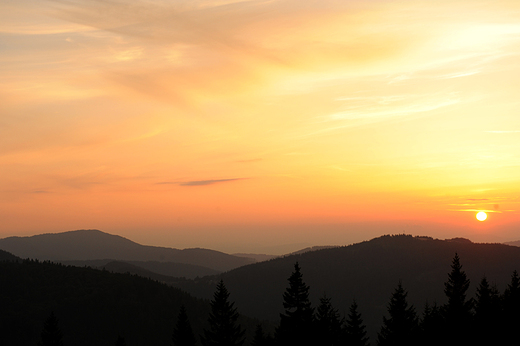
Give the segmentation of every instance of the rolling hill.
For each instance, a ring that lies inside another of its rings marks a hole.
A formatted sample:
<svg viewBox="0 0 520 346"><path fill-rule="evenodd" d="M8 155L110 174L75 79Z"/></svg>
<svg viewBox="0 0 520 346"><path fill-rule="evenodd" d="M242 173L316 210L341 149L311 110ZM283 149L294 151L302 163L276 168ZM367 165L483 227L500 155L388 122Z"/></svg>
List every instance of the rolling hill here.
<svg viewBox="0 0 520 346"><path fill-rule="evenodd" d="M520 240L516 240L518 241L513 241L504 243L504 244L514 246L520 247Z"/></svg>
<svg viewBox="0 0 520 346"><path fill-rule="evenodd" d="M139 276L127 274L116 274L105 271L30 260L21 261L0 261L0 304L2 308L0 316L1 345L36 345L46 318L53 311L58 318L65 345L78 346L87 346L91 345L108 346L114 345L118 335L124 336L127 346L150 345L170 345L174 326L181 305L185 306L197 339L207 325L210 308L208 301L195 298L180 290ZM246 336L249 341L253 338L257 320L241 316L238 321L247 331ZM268 330L273 328L265 324Z"/></svg>
<svg viewBox="0 0 520 346"><path fill-rule="evenodd" d="M126 268L131 268L135 269L128 272L140 275L138 272L139 271L152 273L167 277L184 277L189 279L193 279L199 277L218 274L220 271L200 266L190 264L169 262L149 261L120 261L109 259L100 259L98 260L61 260L57 262L67 265L71 265L81 267L104 268L116 272L124 273L128 271L123 269L122 265L127 264ZM114 262L122 264L121 266L113 265ZM150 277L147 275L141 275L141 276ZM111 264L110 269L107 265Z"/></svg>
<svg viewBox="0 0 520 346"><path fill-rule="evenodd" d="M182 264L187 264L204 267L220 272L230 270L247 264L254 263L254 259L234 256L217 251L198 248L180 250L172 248L141 245L123 237L102 232L98 230L79 230L61 233L36 235L29 237L11 237L0 239L0 248L22 258L35 258L41 260L61 261L82 260L95 260L106 259L122 261L143 261L172 262Z"/></svg>
<svg viewBox="0 0 520 346"><path fill-rule="evenodd" d="M0 261L16 261L21 260L20 258L6 251L2 250L0 250Z"/></svg>
<svg viewBox="0 0 520 346"><path fill-rule="evenodd" d="M247 315L279 322L279 313L283 311L282 295L288 285L288 280L296 261L301 265L304 280L310 287L311 300L315 306L324 294L332 298L332 303L344 315L354 298L356 299L372 339L379 330L391 294L400 280L408 293L408 299L421 315L425 302L441 304L445 303L444 286L455 252L459 254L463 268L471 281L469 297L474 296L476 286L484 275L502 291L510 279L513 270L520 269L520 248L501 244L477 244L465 239L439 240L426 237L414 237L406 235L385 236L350 246L326 249L288 256L241 267L214 277L208 277L193 281L179 281L175 285L197 296L206 298L210 296L216 280L222 278L234 296L239 311Z"/></svg>

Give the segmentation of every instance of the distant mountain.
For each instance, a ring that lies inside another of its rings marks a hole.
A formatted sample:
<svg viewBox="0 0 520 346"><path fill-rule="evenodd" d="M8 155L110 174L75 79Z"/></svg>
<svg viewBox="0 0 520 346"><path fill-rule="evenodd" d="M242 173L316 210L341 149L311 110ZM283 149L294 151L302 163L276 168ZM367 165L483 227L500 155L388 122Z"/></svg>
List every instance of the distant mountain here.
<svg viewBox="0 0 520 346"><path fill-rule="evenodd" d="M508 242L504 243L504 244L512 246L515 246L520 247L520 240L516 241Z"/></svg>
<svg viewBox="0 0 520 346"><path fill-rule="evenodd" d="M235 253L231 255L242 257L251 258L253 259L257 262L265 261L273 259L281 256L277 255L258 254L246 253ZM282 256L286 256L290 255L299 254L311 251L316 251L324 249L337 247L339 246L315 246L311 247L307 247L305 248Z"/></svg>
<svg viewBox="0 0 520 346"><path fill-rule="evenodd" d="M261 254L247 253L234 253L233 256L248 258L254 259L255 262L260 262L269 260L280 256L274 255Z"/></svg>
<svg viewBox="0 0 520 346"><path fill-rule="evenodd" d="M520 270L520 248L501 244L477 244L465 239L438 240L427 237L414 237L406 235L398 236L385 236L368 241L348 246L308 252L302 254L283 257L238 268L215 277L209 277L194 281L179 281L175 285L199 297L210 298L215 281L222 278L236 299L236 305L242 314L279 322L279 313L283 311L282 296L288 285L287 279L293 271L295 262L299 262L304 280L310 287L311 299L315 307L323 293L332 298L332 303L343 315L347 312L352 300L356 299L371 336L375 336L380 327L388 305L390 296L400 280L407 291L409 302L414 304L420 315L426 302L445 304L444 287L454 255L458 251L463 267L471 281L469 297L474 296L476 286L484 274L502 293L514 270Z"/></svg>
<svg viewBox="0 0 520 346"><path fill-rule="evenodd" d="M288 255L294 255L301 254L312 251L316 251L326 249L335 248L340 246L314 246L312 247L308 247L291 253Z"/></svg>
<svg viewBox="0 0 520 346"><path fill-rule="evenodd" d="M98 260L78 260L58 261L59 263L81 267L87 266L93 268L106 268L107 270L111 270L108 266L109 263L119 263L122 265L118 267L110 267L115 272L124 273L128 271L134 274L146 277L150 277L149 273L157 274L161 276L174 277L184 277L190 279L211 275L215 275L221 272L219 271L205 267L182 263L150 261L115 261L111 259L100 259ZM126 264L128 264L128 268L135 268L132 270L128 270L120 269ZM138 270L142 270L142 273L147 273L147 275L140 275Z"/></svg>
<svg viewBox="0 0 520 346"><path fill-rule="evenodd" d="M164 247L144 246L117 235L113 235L96 230L80 230L61 233L36 235L29 237L12 237L0 239L0 248L22 258L36 258L42 260L52 260L52 261L109 259L127 261L147 261L170 262L189 264L205 267L219 271L227 271L254 262L254 260L230 255L217 251L199 248L182 250Z"/></svg>
<svg viewBox="0 0 520 346"><path fill-rule="evenodd" d="M169 285L171 286L181 278L179 276L175 277L159 274L130 263L118 261L112 261L97 267L90 267L92 268L110 272L112 273L129 274L135 275Z"/></svg>
<svg viewBox="0 0 520 346"><path fill-rule="evenodd" d="M197 299L178 289L134 275L116 274L105 271L34 261L25 260L18 262L0 262L0 306L2 307L0 317L1 345L36 345L46 318L53 312L58 318L64 344L71 346L113 346L119 334L124 337L128 346L149 345L170 345L174 326L181 305L185 305L189 319L197 338L207 326L207 320L210 311L209 302ZM247 329L247 341L252 340L256 325L259 321L241 316L238 322ZM272 326L267 325L268 331Z"/></svg>

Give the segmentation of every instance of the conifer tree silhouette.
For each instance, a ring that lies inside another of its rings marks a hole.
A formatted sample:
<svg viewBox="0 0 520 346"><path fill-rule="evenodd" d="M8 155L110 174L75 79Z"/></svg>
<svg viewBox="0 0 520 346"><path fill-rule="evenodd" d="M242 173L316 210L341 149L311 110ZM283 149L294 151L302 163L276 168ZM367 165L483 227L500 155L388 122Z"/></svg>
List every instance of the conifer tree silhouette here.
<svg viewBox="0 0 520 346"><path fill-rule="evenodd" d="M281 318L279 327L276 330L276 338L278 343L285 346L313 344L314 339L313 316L314 311L309 300L309 287L304 283L298 262L294 264L294 271L289 278L289 286L283 294L283 306L286 312L279 315Z"/></svg>
<svg viewBox="0 0 520 346"><path fill-rule="evenodd" d="M58 325L58 320L53 311L51 313L44 323L43 329L41 333L41 341L37 344L40 346L63 346L62 333Z"/></svg>
<svg viewBox="0 0 520 346"><path fill-rule="evenodd" d="M504 345L519 345L517 329L520 324L520 278L516 269L511 276L511 280L504 292L503 299L503 304L504 308L503 315L505 333L504 334Z"/></svg>
<svg viewBox="0 0 520 346"><path fill-rule="evenodd" d="M209 330L204 329L202 338L201 338L203 346L241 346L244 342L244 334L245 332L237 322L239 315L236 308L234 308L234 303L229 303L229 293L224 284L223 280L220 280L211 302L211 311L208 320L209 326Z"/></svg>
<svg viewBox="0 0 520 346"><path fill-rule="evenodd" d="M196 339L187 315L186 309L184 305L181 305L172 338L173 346L192 346L196 345Z"/></svg>
<svg viewBox="0 0 520 346"><path fill-rule="evenodd" d="M409 306L406 299L407 293L403 288L400 281L397 287L391 297L388 307L389 318L383 317L383 325L379 334L378 335L378 345L383 346L402 346L415 345L418 328L418 322L416 313L414 307L411 305Z"/></svg>
<svg viewBox="0 0 520 346"><path fill-rule="evenodd" d="M445 343L451 345L460 345L468 342L472 317L472 313L473 299L466 300L466 293L469 287L470 282L462 268L458 254L456 252L451 266L452 270L448 275L448 280L445 284L445 293L448 299L447 303L442 310L445 327L443 329L446 334L444 338Z"/></svg>
<svg viewBox="0 0 520 346"><path fill-rule="evenodd" d="M501 311L500 296L495 286L491 287L485 276L481 281L477 290L477 298L475 304L475 316L472 335L474 335L479 343L488 345L495 344L499 335L501 334L499 328L501 324Z"/></svg>
<svg viewBox="0 0 520 346"><path fill-rule="evenodd" d="M349 309L349 313L346 320L345 327L345 340L344 344L351 346L369 346L369 339L367 336L366 328L363 322L361 315L358 311L358 305L354 299Z"/></svg>
<svg viewBox="0 0 520 346"><path fill-rule="evenodd" d="M251 344L251 346L270 346L274 344L274 341L270 335L266 335L261 325L259 323L255 329L255 333L254 338Z"/></svg>
<svg viewBox="0 0 520 346"><path fill-rule="evenodd" d="M331 303L331 299L325 296L320 299L320 304L316 311L316 342L323 346L334 345L338 345L340 341L342 330L341 331L342 323L338 310L334 308Z"/></svg>
<svg viewBox="0 0 520 346"><path fill-rule="evenodd" d="M422 318L420 322L420 337L421 345L426 346L436 346L442 344L441 339L442 341L441 335L439 335L439 331L443 329L443 321L439 307L434 303L432 307L426 302L424 309Z"/></svg>

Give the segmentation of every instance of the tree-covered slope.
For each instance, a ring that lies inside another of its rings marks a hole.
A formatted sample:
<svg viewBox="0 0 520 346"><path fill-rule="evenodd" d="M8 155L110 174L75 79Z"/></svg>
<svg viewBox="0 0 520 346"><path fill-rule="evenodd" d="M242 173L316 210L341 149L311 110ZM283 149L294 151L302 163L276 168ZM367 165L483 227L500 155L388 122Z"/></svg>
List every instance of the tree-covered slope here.
<svg viewBox="0 0 520 346"><path fill-rule="evenodd" d="M0 250L0 261L15 261L20 260L20 258L14 255L9 252L2 250Z"/></svg>
<svg viewBox="0 0 520 346"><path fill-rule="evenodd" d="M107 345L114 345L118 335L125 337L127 346L148 345L170 345L174 325L181 306L184 305L196 335L200 335L207 322L209 314L209 302L194 298L181 290L151 280L128 274L117 274L89 268L81 268L50 263L26 260L18 262L0 262L0 343L4 345L36 345L45 320L52 311L58 317L63 336L64 344L68 346ZM239 320L247 330L253 332L257 321L243 317Z"/></svg>
<svg viewBox="0 0 520 346"><path fill-rule="evenodd" d="M515 269L520 270L520 248L498 244L476 244L464 239L444 240L437 240L430 238L401 235L399 236L385 236L350 246L328 249L289 256L246 266L224 273L217 277L200 279L196 281L179 281L177 285L197 296L209 297L216 280L222 277L229 289L233 293L240 312L252 316L278 321L282 306L282 294L288 283L287 279L292 271L295 262L299 262L304 280L310 287L310 297L315 306L323 293L332 298L332 302L343 314L347 311L353 299L355 298L372 337L379 329L391 294L400 280L404 288L409 292L408 299L421 313L427 300L441 304L445 302L444 287L453 257L457 251L464 269L471 281L469 295L473 296L478 282L484 275L502 291Z"/></svg>
<svg viewBox="0 0 520 346"><path fill-rule="evenodd" d="M67 265L82 267L86 266L94 268L105 268L110 271L123 273L128 272L145 277L149 277L163 282L159 277L163 276L174 277L184 277L189 279L193 279L199 277L219 274L219 271L205 267L182 263L151 261L121 261L109 259L99 259L97 260L71 260L65 261L61 260L57 262Z"/></svg>

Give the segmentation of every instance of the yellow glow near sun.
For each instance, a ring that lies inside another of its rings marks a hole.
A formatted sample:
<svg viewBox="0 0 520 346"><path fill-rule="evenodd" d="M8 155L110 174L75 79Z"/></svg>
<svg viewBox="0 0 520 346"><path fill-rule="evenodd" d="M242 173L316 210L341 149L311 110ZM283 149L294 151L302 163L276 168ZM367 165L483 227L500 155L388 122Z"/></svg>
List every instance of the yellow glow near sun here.
<svg viewBox="0 0 520 346"><path fill-rule="evenodd" d="M485 212L481 211L476 214L476 217L479 222L480 221L485 221L487 218L487 214Z"/></svg>

